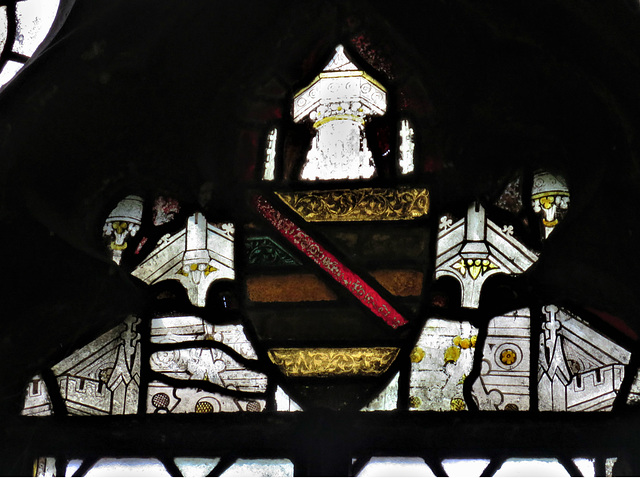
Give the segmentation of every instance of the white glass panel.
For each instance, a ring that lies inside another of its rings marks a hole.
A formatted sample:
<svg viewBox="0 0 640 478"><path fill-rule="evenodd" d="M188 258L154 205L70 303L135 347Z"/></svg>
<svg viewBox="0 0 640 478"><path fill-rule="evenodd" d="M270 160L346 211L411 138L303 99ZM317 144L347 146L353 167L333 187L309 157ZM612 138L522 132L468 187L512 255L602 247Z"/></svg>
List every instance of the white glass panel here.
<svg viewBox="0 0 640 478"><path fill-rule="evenodd" d="M544 477L561 477L570 476L566 469L555 459L533 459L511 458L504 463L500 469L493 476L500 477L529 476Z"/></svg>
<svg viewBox="0 0 640 478"><path fill-rule="evenodd" d="M235 463L219 476L226 477L266 477L289 476L293 476L294 471L294 467L292 462L286 459L238 459Z"/></svg>
<svg viewBox="0 0 640 478"><path fill-rule="evenodd" d="M434 477L435 475L422 458L412 457L373 457L365 466L358 475L364 477L388 477L392 476L415 477Z"/></svg>
<svg viewBox="0 0 640 478"><path fill-rule="evenodd" d="M399 373L398 372L391 381L382 391L379 395L370 402L367 406L362 409L362 411L396 410L397 406Z"/></svg>
<svg viewBox="0 0 640 478"><path fill-rule="evenodd" d="M6 6L0 6L0 52L2 52L4 48L6 41L7 36L8 22L6 12Z"/></svg>
<svg viewBox="0 0 640 478"><path fill-rule="evenodd" d="M291 412L302 411L302 408L293 400L289 396L280 386L278 386L275 393L276 409L278 411L286 411Z"/></svg>
<svg viewBox="0 0 640 478"><path fill-rule="evenodd" d="M197 458L190 457L186 458L175 458L174 462L181 472L184 477L206 477L213 470L220 460L219 458Z"/></svg>
<svg viewBox="0 0 640 478"><path fill-rule="evenodd" d="M21 415L32 416L45 416L53 414L49 394L44 381L40 375L37 375L32 378L27 387L24 405Z"/></svg>
<svg viewBox="0 0 640 478"><path fill-rule="evenodd" d="M398 161L401 174L405 175L414 172L414 130L411 126L411 124L407 119L402 119L399 134L400 142L399 140L398 154L399 158Z"/></svg>
<svg viewBox="0 0 640 478"><path fill-rule="evenodd" d="M59 4L59 0L27 0L16 3L16 13L17 23L16 42L14 46L14 51L24 55L31 56L35 51L38 46L44 39L50 29L58 9Z"/></svg>
<svg viewBox="0 0 640 478"><path fill-rule="evenodd" d="M265 162L263 176L263 180L271 181L275 179L275 167L276 153L277 133L278 133L276 128L273 128L270 132L268 136L266 149L265 154Z"/></svg>
<svg viewBox="0 0 640 478"><path fill-rule="evenodd" d="M67 467L65 472L65 476L69 477L73 476L73 475L82 464L84 460L77 459L73 459L68 462Z"/></svg>
<svg viewBox="0 0 640 478"><path fill-rule="evenodd" d="M482 367L479 378L473 383L472 392L480 410L529 410L530 338L530 309L521 309L516 311L493 318L488 325L488 335L484 346Z"/></svg>
<svg viewBox="0 0 640 478"><path fill-rule="evenodd" d="M141 319L129 316L124 323L108 332L55 365L52 369L57 378L62 397L65 402L70 415L102 415L133 414L137 413L140 376L140 336L136 329Z"/></svg>
<svg viewBox="0 0 640 478"><path fill-rule="evenodd" d="M34 466L34 476L39 477L51 477L56 476L56 463L55 458L51 457L40 457L35 461Z"/></svg>
<svg viewBox="0 0 640 478"><path fill-rule="evenodd" d="M170 476L161 462L156 459L148 458L126 458L122 459L108 458L103 458L98 461L88 472L85 476L119 477L117 476L138 477Z"/></svg>
<svg viewBox="0 0 640 478"><path fill-rule="evenodd" d="M12 61L8 61L0 73L0 86L2 86L9 82L16 74L22 68L23 64L18 62Z"/></svg>
<svg viewBox="0 0 640 478"><path fill-rule="evenodd" d="M412 410L459 411L467 408L463 395L463 386L466 376L471 372L478 330L468 322L459 322L433 318L427 321L411 355L410 398L410 405Z"/></svg>
<svg viewBox="0 0 640 478"><path fill-rule="evenodd" d="M442 465L445 471L449 477L479 477L490 462L488 459L446 459L448 460L443 460Z"/></svg>
<svg viewBox="0 0 640 478"><path fill-rule="evenodd" d="M595 470L595 460L590 458L577 458L573 460L573 461L580 471L584 477L596 477Z"/></svg>
<svg viewBox="0 0 640 478"><path fill-rule="evenodd" d="M539 409L545 411L610 411L624 377L624 367L629 361L632 354L592 328L585 322L576 316L553 305L548 305L541 308L546 320L542 326L538 381Z"/></svg>
<svg viewBox="0 0 640 478"><path fill-rule="evenodd" d="M262 399L242 399L194 388L177 388L155 381L149 383L147 399L147 413L207 413L230 412L259 412L264 411L267 402Z"/></svg>

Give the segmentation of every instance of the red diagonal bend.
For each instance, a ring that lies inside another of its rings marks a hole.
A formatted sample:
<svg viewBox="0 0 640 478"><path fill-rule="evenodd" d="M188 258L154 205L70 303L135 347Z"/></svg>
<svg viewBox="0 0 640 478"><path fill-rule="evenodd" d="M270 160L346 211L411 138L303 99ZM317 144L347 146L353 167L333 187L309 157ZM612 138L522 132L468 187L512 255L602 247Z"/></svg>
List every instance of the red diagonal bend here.
<svg viewBox="0 0 640 478"><path fill-rule="evenodd" d="M257 211L266 219L293 245L333 277L339 283L352 293L356 298L376 315L384 320L391 328L396 328L407 323L406 319L398 312L362 279L348 268L301 229L283 215L268 202L266 198L258 195L254 199L254 205Z"/></svg>

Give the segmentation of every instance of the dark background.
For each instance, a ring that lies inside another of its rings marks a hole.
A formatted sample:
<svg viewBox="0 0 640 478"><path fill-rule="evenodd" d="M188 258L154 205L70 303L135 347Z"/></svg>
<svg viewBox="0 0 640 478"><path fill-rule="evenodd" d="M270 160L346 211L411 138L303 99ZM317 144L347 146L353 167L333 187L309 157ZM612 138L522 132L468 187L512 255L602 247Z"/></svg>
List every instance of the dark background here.
<svg viewBox="0 0 640 478"><path fill-rule="evenodd" d="M207 214L238 218L243 198L271 125L287 123L290 96L318 72L339 42L362 57L390 89L390 117L377 131L392 131L401 112L414 122L419 175L431 184L435 208L495 198L514 173L543 166L559 169L572 187L570 213L545 244L541 260L528 274L527 285L543 301L580 305L599 312L606 322L633 339L640 333L639 227L640 167L640 7L632 1L426 1L419 4L372 1L246 2L112 0L108 2L62 0L61 16L68 15L23 70L0 94L0 204L3 283L0 350L1 384L0 422L8 423L21 411L25 382L37 372L118 323L129 313L144 310L147 299L143 288L111 263L101 238L103 220L117 201L129 193L169 195L202 208ZM3 472L17 474L12 457L20 444L4 449ZM288 155L300 154L292 140Z"/></svg>

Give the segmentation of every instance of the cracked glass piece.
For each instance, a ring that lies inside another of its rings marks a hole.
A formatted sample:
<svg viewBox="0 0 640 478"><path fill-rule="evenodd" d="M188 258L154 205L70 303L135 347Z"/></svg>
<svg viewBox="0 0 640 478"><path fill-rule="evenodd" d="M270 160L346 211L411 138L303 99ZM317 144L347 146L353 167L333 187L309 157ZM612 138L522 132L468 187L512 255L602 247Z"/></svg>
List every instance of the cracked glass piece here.
<svg viewBox="0 0 640 478"><path fill-rule="evenodd" d="M204 308L209 287L215 280L235 280L234 261L234 225L230 223L214 224L208 223L203 214L199 212L189 217L185 229L173 235L164 236L145 260L131 274L150 285L166 280L177 280L186 288L191 304Z"/></svg>
<svg viewBox="0 0 640 478"><path fill-rule="evenodd" d="M630 361L631 353L596 331L578 317L553 305L547 305L542 308L544 319L540 341L540 357L538 371L538 393L539 409L543 411L610 411L624 378L625 366Z"/></svg>
<svg viewBox="0 0 640 478"><path fill-rule="evenodd" d="M477 405L480 410L528 410L530 401L529 397L530 355L530 309L521 309L491 319L488 324L488 332L483 351L480 375L472 385L472 395Z"/></svg>
<svg viewBox="0 0 640 478"><path fill-rule="evenodd" d="M452 224L447 216L441 218L437 244L436 279L445 276L453 277L460 283L463 308L479 308L481 290L486 279L495 274L521 274L537 261L538 255L527 248L513 236L513 228L501 227L486 217L485 208L477 202L470 205L466 217Z"/></svg>
<svg viewBox="0 0 640 478"><path fill-rule="evenodd" d="M54 457L40 457L34 461L34 471L33 476L38 477L56 477L56 461Z"/></svg>
<svg viewBox="0 0 640 478"><path fill-rule="evenodd" d="M369 461L363 468L357 476L366 477L382 477L399 476L408 477L412 476L419 477L432 477L436 476L422 458L414 457L372 457Z"/></svg>
<svg viewBox="0 0 640 478"><path fill-rule="evenodd" d="M414 141L414 130L409 120L403 119L401 122L399 133L398 162L400 173L404 175L412 173L414 170L414 150L415 146Z"/></svg>
<svg viewBox="0 0 640 478"><path fill-rule="evenodd" d="M386 387L381 391L379 395L374 398L366 407L362 408L362 411L368 411L393 410L397 409L399 375L399 374L398 372L396 374Z"/></svg>
<svg viewBox="0 0 640 478"><path fill-rule="evenodd" d="M280 386L278 386L275 393L276 409L278 411L286 411L291 412L302 411L302 408L293 400L289 396Z"/></svg>
<svg viewBox="0 0 640 478"><path fill-rule="evenodd" d="M130 195L119 202L109 215L103 227L103 236L109 237L111 241L109 246L112 254L112 259L116 264L120 264L123 252L128 246L127 242L130 237L134 237L140 228L141 224L143 209L143 200L140 196Z"/></svg>
<svg viewBox="0 0 640 478"><path fill-rule="evenodd" d="M545 458L510 458L504 462L501 468L492 476L499 477L529 476L544 477L568 477L570 475L564 467L557 459Z"/></svg>
<svg viewBox="0 0 640 478"><path fill-rule="evenodd" d="M170 343L180 343L199 340L210 340L225 344L246 358L256 360L258 357L253 347L246 336L242 325L214 325L210 324L200 317L192 316L171 316L154 318L151 322L151 343L165 344Z"/></svg>
<svg viewBox="0 0 640 478"><path fill-rule="evenodd" d="M45 383L40 375L37 375L32 378L27 387L24 405L21 415L28 416L47 416L53 413L49 394Z"/></svg>
<svg viewBox="0 0 640 478"><path fill-rule="evenodd" d="M410 356L411 363L410 386L410 409L415 410L458 411L467 409L463 394L463 387L464 381L472 369L478 330L468 322L461 322L432 318L427 321L415 346Z"/></svg>
<svg viewBox="0 0 640 478"><path fill-rule="evenodd" d="M576 458L572 460L582 474L583 477L596 477L595 468L595 459L591 458Z"/></svg>
<svg viewBox="0 0 640 478"><path fill-rule="evenodd" d="M266 400L259 398L240 398L195 388L177 388L157 381L149 382L147 401L147 413L207 413L230 412L260 412L265 410Z"/></svg>
<svg viewBox="0 0 640 478"><path fill-rule="evenodd" d="M154 226L159 226L171 222L180 211L180 205L178 201L174 199L160 196L154 200L153 215L153 222Z"/></svg>
<svg viewBox="0 0 640 478"><path fill-rule="evenodd" d="M442 466L449 477L479 477L490 462L488 459L446 459L442 461Z"/></svg>
<svg viewBox="0 0 640 478"><path fill-rule="evenodd" d="M104 415L137 414L140 379L140 336L136 329L141 320L130 316L124 323L101 336L86 346L76 351L72 355L55 365L52 369L56 377L69 414L74 415Z"/></svg>
<svg viewBox="0 0 640 478"><path fill-rule="evenodd" d="M294 476L294 465L289 459L239 459L219 476L224 477L283 477Z"/></svg>
<svg viewBox="0 0 640 478"><path fill-rule="evenodd" d="M211 471L213 470L220 460L220 458L207 458L186 457L182 458L175 458L174 461L176 465L184 477L203 477L208 476Z"/></svg>
<svg viewBox="0 0 640 478"><path fill-rule="evenodd" d="M160 461L154 458L102 458L89 470L85 476L91 476L95 477L106 476L122 476L133 477L144 476L148 477L161 476L171 476Z"/></svg>
<svg viewBox="0 0 640 478"><path fill-rule="evenodd" d="M16 41L13 47L13 51L23 55L32 56L36 49L45 38L51 27L59 6L59 0L24 0L16 3L16 19L17 23L16 36Z"/></svg>
<svg viewBox="0 0 640 478"><path fill-rule="evenodd" d="M313 127L316 132L299 177L304 180L352 179L371 178L376 172L371 152L367 145L364 127L368 117L383 115L387 108L386 89L349 60L342 45L337 45L334 56L321 73L310 84L295 95L293 99L293 118L296 123L307 119L313 122Z"/></svg>
<svg viewBox="0 0 640 478"><path fill-rule="evenodd" d="M212 347L213 348L192 348L177 350L155 352L151 354L150 361L151 370L162 374L170 378L182 380L203 380L227 389L249 392L256 392L265 393L267 384L267 377L263 374L248 369L222 351Z"/></svg>
<svg viewBox="0 0 640 478"><path fill-rule="evenodd" d="M273 181L275 178L275 173L276 149L278 132L276 128L273 128L269 133L267 139L267 143L265 151L265 159L263 175L263 180L268 181Z"/></svg>
<svg viewBox="0 0 640 478"><path fill-rule="evenodd" d="M569 206L570 198L569 189L566 181L563 176L553 174L546 171L537 171L534 176L531 196L533 211L540 216L543 228L544 235L544 239L548 238L551 233L560 220L562 220Z"/></svg>
<svg viewBox="0 0 640 478"><path fill-rule="evenodd" d="M516 215L522 210L523 206L522 200L521 181L520 177L517 177L506 186L500 197L496 200L495 205Z"/></svg>
<svg viewBox="0 0 640 478"><path fill-rule="evenodd" d="M18 72L25 64L18 62L10 60L6 63L4 67L0 73L0 86L2 86L9 82Z"/></svg>

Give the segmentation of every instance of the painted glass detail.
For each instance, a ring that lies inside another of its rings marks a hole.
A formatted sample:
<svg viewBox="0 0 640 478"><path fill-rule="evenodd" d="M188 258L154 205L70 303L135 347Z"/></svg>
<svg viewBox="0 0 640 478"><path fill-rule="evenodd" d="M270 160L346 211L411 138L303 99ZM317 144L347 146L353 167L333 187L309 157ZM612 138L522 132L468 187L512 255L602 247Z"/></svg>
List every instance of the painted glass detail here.
<svg viewBox="0 0 640 478"><path fill-rule="evenodd" d="M362 408L361 411L379 411L383 410L388 411L397 409L399 378L399 373L396 374L389 383L375 398L370 401L368 405Z"/></svg>
<svg viewBox="0 0 640 478"><path fill-rule="evenodd" d="M120 264L123 252L128 246L128 242L129 237L134 237L140 228L142 219L143 207L143 200L140 196L130 195L119 202L109 215L103 228L103 235L109 237L111 241L110 246L113 261L117 264Z"/></svg>
<svg viewBox="0 0 640 478"><path fill-rule="evenodd" d="M31 416L47 416L52 414L51 400L45 383L40 375L36 375L31 380L27 386L26 395L23 409L20 415Z"/></svg>
<svg viewBox="0 0 640 478"><path fill-rule="evenodd" d="M538 373L538 397L540 410L567 411L610 411L623 380L625 371L625 365L629 363L631 353L599 333L577 317L553 305L549 305L542 308L545 319L540 338L540 357Z"/></svg>
<svg viewBox="0 0 640 478"><path fill-rule="evenodd" d="M399 134L398 159L398 164L401 175L406 175L412 173L414 170L414 150L415 146L414 141L414 129L408 119L402 119Z"/></svg>
<svg viewBox="0 0 640 478"><path fill-rule="evenodd" d="M460 283L462 294L462 306L468 308L478 308L482 286L488 277L495 274L521 274L537 261L538 256L517 240L507 228L502 228L486 217L484 206L479 203L474 203L468 209L466 217L453 224L447 219L441 220L437 246L436 277L451 276Z"/></svg>
<svg viewBox="0 0 640 478"><path fill-rule="evenodd" d="M429 194L427 189L421 188L365 188L323 191L309 191L288 193L280 192L275 192L285 203L306 221L311 222L336 221L381 221L410 220L426 216L429 210Z"/></svg>
<svg viewBox="0 0 640 478"><path fill-rule="evenodd" d="M177 387L158 381L149 382L147 401L147 413L203 413L236 412L262 412L266 406L266 400L259 397L265 394L253 394L250 399L246 394L227 395L213 391L213 387L207 387L207 381L198 381L193 387L185 386ZM184 381L188 386L188 381Z"/></svg>
<svg viewBox="0 0 640 478"><path fill-rule="evenodd" d="M128 317L123 324L104 334L86 346L78 350L69 357L52 367L60 388L60 392L70 415L108 415L133 414L137 413L140 381L140 336L137 330L140 319L133 317Z"/></svg>
<svg viewBox="0 0 640 478"><path fill-rule="evenodd" d="M232 223L209 224L202 213L197 213L188 218L186 228L171 236L162 238L151 253L131 274L149 284L153 284L166 280L178 280L187 290L190 301L198 307L205 307L206 294L211 284L215 281L223 279L231 280L235 279L234 262L234 227Z"/></svg>
<svg viewBox="0 0 640 478"><path fill-rule="evenodd" d="M569 206L570 198L569 189L565 180L562 176L553 174L546 171L539 171L534 175L531 198L533 210L541 217L545 240L547 238L564 215Z"/></svg>
<svg viewBox="0 0 640 478"><path fill-rule="evenodd" d="M458 411L467 409L463 394L463 385L466 378L472 369L478 330L468 322L461 322L432 318L427 321L410 356L411 364L410 387L410 406L412 410Z"/></svg>
<svg viewBox="0 0 640 478"><path fill-rule="evenodd" d="M379 375L387 371L398 355L400 349L393 347L369 347L365 348L274 348L269 350L268 354L271 361L278 366L286 376L308 376L312 377L335 376Z"/></svg>
<svg viewBox="0 0 640 478"><path fill-rule="evenodd" d="M480 375L472 385L472 396L480 410L528 410L530 403L530 388L529 384L530 376L530 309L521 309L489 320L486 342L482 352L483 356Z"/></svg>
<svg viewBox="0 0 640 478"><path fill-rule="evenodd" d="M352 293L357 299L377 316L381 318L392 328L396 328L407 323L405 319L367 283L344 265L332 254L320 245L307 234L273 207L264 197L258 196L254 199L254 205L257 211L275 227L289 242L315 262L319 266L328 273L338 282Z"/></svg>
<svg viewBox="0 0 640 478"><path fill-rule="evenodd" d="M270 237L261 236L259 237L251 237L246 239L245 244L247 255L247 260L250 265L263 266L298 265L301 263L280 245Z"/></svg>
<svg viewBox="0 0 640 478"><path fill-rule="evenodd" d="M313 122L313 127L316 131L300 175L301 179L308 180L348 179L371 178L376 174L371 152L367 146L364 129L366 119L371 116L384 114L387 106L386 91L378 82L362 71L347 58L343 46L339 45L335 51L335 55L318 76L310 84L295 95L293 101L293 120L298 122L308 119Z"/></svg>
<svg viewBox="0 0 640 478"><path fill-rule="evenodd" d="M278 132L276 128L273 128L268 135L266 148L265 151L265 158L263 176L262 180L268 181L272 181L275 179L276 155L276 149Z"/></svg>

